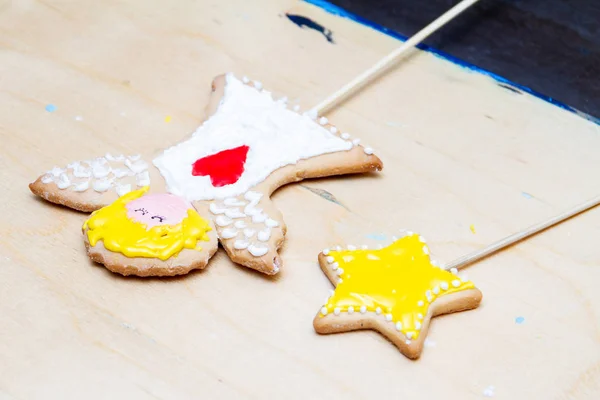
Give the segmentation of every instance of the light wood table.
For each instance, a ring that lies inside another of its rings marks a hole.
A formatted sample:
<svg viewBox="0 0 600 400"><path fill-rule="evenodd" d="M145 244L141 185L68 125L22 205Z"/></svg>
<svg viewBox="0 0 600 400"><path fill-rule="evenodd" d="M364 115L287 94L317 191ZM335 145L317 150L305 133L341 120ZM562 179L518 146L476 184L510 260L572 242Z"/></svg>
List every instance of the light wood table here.
<svg viewBox="0 0 600 400"><path fill-rule="evenodd" d="M250 76L308 108L398 45L397 40L307 4L291 0L223 1L80 1L24 0L0 2L0 191L0 398L5 399L318 399L343 398L396 399L480 399L491 385L496 399L600 399L600 209L592 211L465 270L485 295L479 309L435 319L422 358L411 362L376 332L362 332L324 336L315 335L311 322L331 287L315 261L320 249L336 244L386 242L401 227L426 235L435 258L452 259L596 195L600 189L600 128L590 121L531 96L504 89L491 79L424 52L417 52L392 73L330 115L331 120L373 147L386 165L380 176L340 177L289 185L273 196L285 216L290 233L282 254L286 266L274 280L234 265L220 251L205 271L174 279L132 279L114 275L86 258L80 229L86 215L47 204L30 194L26 185L50 167L111 152L133 153L165 147L188 135L199 123L213 76L227 71ZM285 17L286 12L307 16L334 31L335 45L314 30L300 29ZM330 192L343 206L317 195L314 189ZM57 107L53 112L44 111L48 103Z"/></svg>

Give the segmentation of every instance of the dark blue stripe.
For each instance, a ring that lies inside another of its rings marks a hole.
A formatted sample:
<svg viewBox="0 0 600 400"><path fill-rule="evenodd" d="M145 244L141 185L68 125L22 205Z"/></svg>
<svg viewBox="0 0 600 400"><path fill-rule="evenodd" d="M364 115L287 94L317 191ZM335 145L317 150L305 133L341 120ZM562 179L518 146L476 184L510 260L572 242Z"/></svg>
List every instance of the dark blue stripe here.
<svg viewBox="0 0 600 400"><path fill-rule="evenodd" d="M481 68L424 44L416 46L422 50L429 52L441 58L474 72L489 76L499 83L507 85L566 110L597 124L600 125L600 119L580 111L568 105L543 94L537 92L525 86L513 82L496 74ZM372 22L355 14L349 12L340 7L330 3L325 0L302 0L308 3L317 6L334 15L349 19L400 40L407 41L407 37L378 24Z"/></svg>

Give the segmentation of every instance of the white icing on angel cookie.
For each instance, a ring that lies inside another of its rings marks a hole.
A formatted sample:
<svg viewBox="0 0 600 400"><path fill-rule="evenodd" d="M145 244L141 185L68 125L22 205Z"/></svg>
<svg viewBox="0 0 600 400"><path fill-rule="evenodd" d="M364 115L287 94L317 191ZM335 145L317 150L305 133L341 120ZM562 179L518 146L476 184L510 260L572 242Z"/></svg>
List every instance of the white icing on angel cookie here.
<svg viewBox="0 0 600 400"><path fill-rule="evenodd" d="M119 197L132 190L131 183L135 181L138 187L149 186L151 182L147 163L141 159L139 155L127 157L123 155L114 156L108 153L104 156L89 160L72 162L64 169L56 167L46 173L42 178L42 183L47 184L54 182L61 191L67 189L78 193L90 190L100 193L113 189ZM129 179L135 175L135 179Z"/></svg>
<svg viewBox="0 0 600 400"><path fill-rule="evenodd" d="M216 113L197 129L191 138L166 150L152 161L165 179L169 192L192 200L208 200L232 197L242 194L266 179L273 171L284 166L296 163L300 160L328 153L351 150L352 144L343 140L310 118L287 109L284 103L274 101L270 93L245 85L231 74L227 74L224 96ZM247 152L239 178L232 183L221 186L215 185L211 176L196 176L192 174L193 165L199 160L226 151L239 149L247 146Z"/></svg>

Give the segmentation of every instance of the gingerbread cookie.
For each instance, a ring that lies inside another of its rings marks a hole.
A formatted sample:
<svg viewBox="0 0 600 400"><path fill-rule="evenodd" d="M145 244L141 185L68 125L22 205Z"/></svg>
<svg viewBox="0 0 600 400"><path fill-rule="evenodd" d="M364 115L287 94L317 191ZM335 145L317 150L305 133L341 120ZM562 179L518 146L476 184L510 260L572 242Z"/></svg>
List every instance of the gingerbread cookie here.
<svg viewBox="0 0 600 400"><path fill-rule="evenodd" d="M307 178L376 171L382 170L382 163L370 147L361 147L360 140L341 132L324 117L318 119L308 113L302 114L287 107L285 99L276 100L257 82L227 74L213 80L213 95L208 106L208 119L187 139L154 156L150 154L135 158L109 155L91 161L70 164L66 169L56 167L30 185L32 191L49 201L84 211L92 211L108 205L126 192L151 183L151 192L166 191L190 201L199 214L213 221L221 244L233 261L266 274L276 274L282 266L278 251L283 242L286 231L282 216L270 200L270 195L281 186ZM144 160L152 160L153 168Z"/></svg>
<svg viewBox="0 0 600 400"><path fill-rule="evenodd" d="M161 193L146 195L148 187L124 195L110 205L94 212L83 226L84 238L88 254L92 260L104 264L109 270L125 275L150 276L172 276L188 273L191 269L203 269L217 249L217 239L210 222L201 218L190 203L177 196Z"/></svg>
<svg viewBox="0 0 600 400"><path fill-rule="evenodd" d="M480 303L483 294L470 282L442 269L430 260L428 247L422 237L413 233L409 233L388 246L377 250L348 246L347 251L341 248L327 249L320 253L318 258L321 268L336 288L313 320L314 329L321 334L339 333L364 329L370 329L380 332L399 348L407 358L415 359L420 356L431 319L436 316L476 308Z"/></svg>

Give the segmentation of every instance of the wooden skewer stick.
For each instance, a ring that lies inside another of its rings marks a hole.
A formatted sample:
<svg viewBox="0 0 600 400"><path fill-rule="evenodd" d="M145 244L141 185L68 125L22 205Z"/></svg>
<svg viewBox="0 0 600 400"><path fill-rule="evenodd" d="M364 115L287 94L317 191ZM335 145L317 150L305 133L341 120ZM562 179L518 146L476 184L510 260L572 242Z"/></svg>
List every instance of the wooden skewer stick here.
<svg viewBox="0 0 600 400"><path fill-rule="evenodd" d="M406 52L415 46L456 17L465 10L479 0L463 0L424 28L406 41L398 48L382 59L369 69L365 71L354 79L313 108L310 112L314 115L322 115L334 107L339 104L349 96L357 91L365 85L370 82L386 69L391 66Z"/></svg>
<svg viewBox="0 0 600 400"><path fill-rule="evenodd" d="M514 244L549 228L579 214L595 207L600 204L600 195L588 201L549 219L529 227L526 229L506 237L481 249L461 257L444 266L444 269L449 270L453 268L460 269Z"/></svg>
<svg viewBox="0 0 600 400"><path fill-rule="evenodd" d="M415 46L456 17L479 0L463 0L406 41L398 48L382 59L372 67L361 74L312 109L311 113L315 115L322 115L367 84L392 65L406 52ZM444 266L446 270L463 268L490 255L573 217L574 216L600 205L600 195L588 201L547 220L529 227L524 230L506 237L481 249L461 257Z"/></svg>

